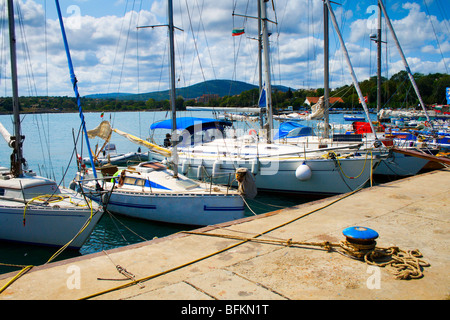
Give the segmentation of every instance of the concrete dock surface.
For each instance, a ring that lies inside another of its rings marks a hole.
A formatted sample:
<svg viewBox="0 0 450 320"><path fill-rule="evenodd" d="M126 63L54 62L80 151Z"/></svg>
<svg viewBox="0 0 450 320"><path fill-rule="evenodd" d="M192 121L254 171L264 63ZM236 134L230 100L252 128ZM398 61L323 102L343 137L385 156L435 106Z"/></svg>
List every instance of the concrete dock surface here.
<svg viewBox="0 0 450 320"><path fill-rule="evenodd" d="M312 299L427 300L444 300L450 298L450 253L450 169L443 169L360 190L353 194L336 196L228 223L197 229L195 233L228 235L233 238L182 233L107 251L34 267L10 285L0 296L4 300L40 299L63 300L93 299L104 300L132 299L143 300L299 300ZM338 243L345 238L341 231L350 226L365 226L378 232L377 247L396 246L404 250L419 249L428 265L422 268L423 278L398 281L388 267L373 266L334 251L328 251L321 245L299 245L295 241L313 243ZM0 275L0 288L12 279L18 272ZM266 239L270 242L249 241L250 238Z"/></svg>

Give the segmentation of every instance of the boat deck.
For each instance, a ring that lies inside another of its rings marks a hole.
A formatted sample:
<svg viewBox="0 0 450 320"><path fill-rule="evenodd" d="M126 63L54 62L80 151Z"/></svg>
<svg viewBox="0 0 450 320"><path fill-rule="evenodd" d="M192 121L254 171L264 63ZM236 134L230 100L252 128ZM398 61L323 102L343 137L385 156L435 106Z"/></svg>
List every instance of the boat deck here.
<svg viewBox="0 0 450 320"><path fill-rule="evenodd" d="M368 299L372 300L409 299L448 299L450 284L449 272L450 258L448 251L450 244L450 169L443 169L361 190L349 195L341 195L232 222L198 229L194 232L228 235L236 238L179 233L163 238L33 268L9 286L0 296L3 300L32 299L90 299L113 300L122 299L231 300ZM326 242L337 243L344 238L342 231L350 226L365 226L378 232L377 247L386 247L394 245L405 250L419 249L429 266L423 268L423 278L398 281L387 267L375 267L335 252L328 252L318 244ZM6 284L17 272L0 275L0 287ZM140 282L130 282L115 266L126 269L129 276ZM316 246L295 243L296 241L315 242ZM266 239L270 242L255 242L249 238Z"/></svg>

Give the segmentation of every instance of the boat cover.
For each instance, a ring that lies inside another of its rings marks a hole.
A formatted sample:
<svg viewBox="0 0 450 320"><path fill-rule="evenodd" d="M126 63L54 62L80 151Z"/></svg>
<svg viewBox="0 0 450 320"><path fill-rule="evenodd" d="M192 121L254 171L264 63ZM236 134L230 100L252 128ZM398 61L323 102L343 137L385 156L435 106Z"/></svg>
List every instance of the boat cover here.
<svg viewBox="0 0 450 320"><path fill-rule="evenodd" d="M177 129L181 130L185 129L191 132L194 130L194 125L202 124L202 130L206 130L212 128L220 128L226 126L232 126L232 123L229 121L221 120L210 118L188 117L177 117L176 121ZM156 129L172 129L172 119L168 119L159 122L153 123L150 127L151 130Z"/></svg>
<svg viewBox="0 0 450 320"><path fill-rule="evenodd" d="M274 138L274 139L289 138L299 137L313 135L313 130L311 127L300 124L297 122L292 121L289 121L281 123L279 129Z"/></svg>

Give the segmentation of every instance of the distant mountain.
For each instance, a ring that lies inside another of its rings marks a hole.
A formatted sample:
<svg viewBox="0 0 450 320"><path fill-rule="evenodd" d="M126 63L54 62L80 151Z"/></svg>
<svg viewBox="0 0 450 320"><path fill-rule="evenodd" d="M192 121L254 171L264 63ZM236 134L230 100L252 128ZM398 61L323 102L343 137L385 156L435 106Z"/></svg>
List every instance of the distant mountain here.
<svg viewBox="0 0 450 320"><path fill-rule="evenodd" d="M177 89L176 92L177 96L181 96L186 100L194 99L206 94L216 94L221 97L226 96L233 96L258 87L258 86L239 81L227 80L210 80L189 86ZM99 94L86 95L85 98L102 99L112 99L127 100L146 101L151 98L158 101L169 99L169 90L161 91L139 94L121 93ZM285 92L289 90L289 88L284 86L273 86L273 89L276 89Z"/></svg>

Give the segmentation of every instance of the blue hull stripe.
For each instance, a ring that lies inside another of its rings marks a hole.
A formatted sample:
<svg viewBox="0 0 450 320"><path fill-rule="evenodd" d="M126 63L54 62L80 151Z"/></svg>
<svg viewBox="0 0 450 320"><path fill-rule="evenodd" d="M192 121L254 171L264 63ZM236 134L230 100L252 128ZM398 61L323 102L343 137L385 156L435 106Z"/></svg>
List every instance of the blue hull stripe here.
<svg viewBox="0 0 450 320"><path fill-rule="evenodd" d="M204 207L204 211L243 211L244 209L244 207L243 206L237 207L210 207L205 205Z"/></svg>
<svg viewBox="0 0 450 320"><path fill-rule="evenodd" d="M109 200L108 202L108 206L110 203L111 205L136 208L147 209L155 209L158 207L155 205L143 205L135 204L125 203L114 201ZM100 199L97 197L90 197L95 201L100 202Z"/></svg>
<svg viewBox="0 0 450 320"><path fill-rule="evenodd" d="M112 201L109 201L108 205L109 204L119 206L130 207L134 208L151 209L155 209L158 207L155 205L142 205L136 204L124 203Z"/></svg>

